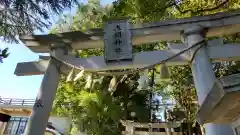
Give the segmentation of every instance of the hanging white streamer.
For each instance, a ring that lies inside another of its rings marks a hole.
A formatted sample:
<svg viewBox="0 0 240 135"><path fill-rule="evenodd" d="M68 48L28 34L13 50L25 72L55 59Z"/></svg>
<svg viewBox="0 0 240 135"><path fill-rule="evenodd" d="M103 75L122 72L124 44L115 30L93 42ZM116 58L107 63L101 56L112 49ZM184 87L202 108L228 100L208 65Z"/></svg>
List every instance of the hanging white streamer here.
<svg viewBox="0 0 240 135"><path fill-rule="evenodd" d="M69 73L67 77L66 82L72 82L73 80L75 69L73 67L72 69Z"/></svg>
<svg viewBox="0 0 240 135"><path fill-rule="evenodd" d="M141 75L138 81L139 84L138 89L141 90L147 90L148 88L148 70L144 70L143 74Z"/></svg>
<svg viewBox="0 0 240 135"><path fill-rule="evenodd" d="M84 73L84 70L81 70L76 76L74 79L74 81L76 81L82 77Z"/></svg>
<svg viewBox="0 0 240 135"><path fill-rule="evenodd" d="M90 75L88 75L86 82L87 82L84 88L87 89L91 88L93 80L92 75L91 73Z"/></svg>
<svg viewBox="0 0 240 135"><path fill-rule="evenodd" d="M165 64L164 64L160 66L160 81L167 81L165 82L170 81L170 74L168 68Z"/></svg>
<svg viewBox="0 0 240 135"><path fill-rule="evenodd" d="M117 86L117 77L115 76L113 76L110 82L109 86L108 91L112 92L116 90Z"/></svg>

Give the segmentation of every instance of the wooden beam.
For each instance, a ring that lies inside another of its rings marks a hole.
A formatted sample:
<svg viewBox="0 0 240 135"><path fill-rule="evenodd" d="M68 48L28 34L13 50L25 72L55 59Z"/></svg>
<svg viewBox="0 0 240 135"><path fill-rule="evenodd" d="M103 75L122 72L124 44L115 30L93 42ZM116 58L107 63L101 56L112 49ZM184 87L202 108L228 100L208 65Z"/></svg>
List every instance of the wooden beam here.
<svg viewBox="0 0 240 135"><path fill-rule="evenodd" d="M182 50L187 48L188 47L184 44L180 43L167 43L168 49L176 53ZM191 55L189 51L188 51L186 52L182 55L182 56L189 61L191 60Z"/></svg>
<svg viewBox="0 0 240 135"><path fill-rule="evenodd" d="M44 74L48 65L49 61L47 60L39 60L41 61L33 62L28 62L18 63L15 70L15 74L19 76L28 75L40 75ZM25 74L22 74L23 73Z"/></svg>
<svg viewBox="0 0 240 135"><path fill-rule="evenodd" d="M39 59L42 60L49 60L51 58L48 56L39 55Z"/></svg>
<svg viewBox="0 0 240 135"><path fill-rule="evenodd" d="M97 56L86 58L76 58L72 56L64 56L61 60L69 63L77 67L82 68L86 71L100 71L113 70L120 69L141 68L150 65L163 60L175 54L185 48L180 48L177 52L173 52L169 50L165 50L148 52L135 53L133 62L124 62L118 63L106 64L103 56ZM236 60L240 60L240 56L239 52L240 48L240 44L223 44L221 45L214 45L208 46L208 52L209 56L213 62L230 61ZM32 75L37 75L44 74L48 65L48 60L39 60L41 61L30 62L18 63L17 66L15 70L15 74L19 76ZM182 55L181 55L172 60L170 60L167 64L168 66L179 65L184 65L188 64L189 60L187 59ZM64 72L68 72L70 68L64 67L60 68Z"/></svg>
<svg viewBox="0 0 240 135"><path fill-rule="evenodd" d="M0 111L1 112L8 114L10 112L8 110L1 108Z"/></svg>
<svg viewBox="0 0 240 135"><path fill-rule="evenodd" d="M223 44L223 40L221 39L216 39L218 40L209 41L208 44L207 48L208 54L211 59L213 62L230 61L240 60L240 55L239 51L240 47L240 44L231 44L233 43L227 44ZM187 48L185 45L186 44L178 44L172 43L174 44L169 44L174 52L178 52L183 50ZM191 58L191 56L190 52L186 52L184 55L185 58L187 59Z"/></svg>
<svg viewBox="0 0 240 135"><path fill-rule="evenodd" d="M10 111L7 113L6 114L13 116L28 116L32 113L30 111L30 113L19 111Z"/></svg>
<svg viewBox="0 0 240 135"><path fill-rule="evenodd" d="M136 53L134 56L134 60L131 62L124 62L118 63L106 64L103 56L97 56L85 58L77 58L70 56L66 55L61 59L62 61L70 63L70 64L83 69L86 71L103 71L121 69L141 68L155 63L163 60L175 54L175 53L172 52L168 50L157 51L147 52ZM37 75L42 74L45 72L49 62L45 61L41 60L43 61L37 62L39 61L31 62L18 63L15 72L15 74L19 76L30 75ZM183 65L187 64L188 61L181 56L178 56L167 63L168 66L177 65ZM60 69L65 71L62 72L68 72L69 68L64 67Z"/></svg>
<svg viewBox="0 0 240 135"><path fill-rule="evenodd" d="M126 126L131 126L139 128L149 128L150 124L151 124L151 127L154 128L167 128L165 127L170 128L175 128L180 126L180 123L175 123L177 122L173 123L161 122L162 123L142 123L138 122L128 121L121 120L122 125L128 127Z"/></svg>
<svg viewBox="0 0 240 135"><path fill-rule="evenodd" d="M132 41L133 45L137 45L141 44L161 41L165 41L180 40L181 38L181 32L186 28L191 27L196 25L200 25L207 28L206 37L212 37L219 36L228 35L240 32L240 10L229 12L224 12L211 15L203 16L199 16L190 18L169 20L138 25L132 25L131 31L132 35ZM20 38L32 51L37 52L49 52L50 50L49 46L52 44L65 43L70 44L72 48L77 49L100 48L104 48L103 39L104 34L103 29L92 29L84 33L80 31L74 32L70 32L54 34L42 35L21 36Z"/></svg>
<svg viewBox="0 0 240 135"><path fill-rule="evenodd" d="M31 113L31 109L29 110L25 109L21 109L21 111L27 113Z"/></svg>
<svg viewBox="0 0 240 135"><path fill-rule="evenodd" d="M149 131L135 131L133 135L169 135L164 132L155 132L149 133ZM171 132L170 135L183 135L183 133L181 132ZM131 135L133 134L128 134L130 133L126 131L122 131L122 135Z"/></svg>
<svg viewBox="0 0 240 135"><path fill-rule="evenodd" d="M174 51L172 52L177 52L181 51L185 49L187 49L187 45L182 43L167 43L168 47L168 49ZM209 49L214 49L217 47L211 47L213 46L217 46L222 45L224 44L223 40L225 39L222 38L217 38L219 39L215 39L208 41L207 45L209 45L207 46L211 48ZM189 51L188 51L184 53L183 56L190 61L192 57L192 53ZM214 52L213 50L209 52ZM198 48L196 47L192 49Z"/></svg>
<svg viewBox="0 0 240 135"><path fill-rule="evenodd" d="M225 45L217 46L208 46L208 54L212 61L215 62L229 61L233 61L240 60L240 55L239 51L240 47L240 44L223 44Z"/></svg>

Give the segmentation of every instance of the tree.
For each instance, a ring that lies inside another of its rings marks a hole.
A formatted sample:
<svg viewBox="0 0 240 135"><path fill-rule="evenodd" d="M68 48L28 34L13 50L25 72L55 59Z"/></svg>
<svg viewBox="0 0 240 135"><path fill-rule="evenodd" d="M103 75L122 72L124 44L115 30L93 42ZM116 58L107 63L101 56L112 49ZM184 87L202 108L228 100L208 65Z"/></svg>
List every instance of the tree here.
<svg viewBox="0 0 240 135"><path fill-rule="evenodd" d="M0 61L2 64L2 59L7 58L9 55L8 51L7 53L8 49L9 48L4 48L6 49L0 50Z"/></svg>
<svg viewBox="0 0 240 135"><path fill-rule="evenodd" d="M55 113L61 116L71 116L73 119L74 127L89 134L99 135L105 134L109 135L114 134L120 134L121 128L120 120L134 120L146 122L148 121L148 106L146 105L147 101L147 93L143 92L140 93L135 91L136 87L133 83L135 82L133 78L129 76L123 80L118 82L121 82L113 93L108 91L108 85L113 77L104 77L101 83L98 82L93 85L91 89L85 89L84 86L87 83L85 78L83 78L73 83L75 84L65 82L65 77L61 78L63 79L59 87L56 98L54 102L54 113ZM136 113L132 116L132 112ZM94 78L98 78L96 75Z"/></svg>
<svg viewBox="0 0 240 135"><path fill-rule="evenodd" d="M47 0L49 1L43 0L35 0L37 1L30 0L26 1L22 0L5 0L0 2L1 5L0 10L0 36L2 36L5 41L17 41L17 36L21 34L31 34L36 30L42 30L49 27L51 23L49 19L50 19L52 14L58 14L62 12L65 8L70 8L74 4L78 4L77 0Z"/></svg>
<svg viewBox="0 0 240 135"><path fill-rule="evenodd" d="M127 76L121 76L111 77L107 76L103 77L93 74L85 73L83 77L77 81L73 83L67 83L63 80L66 80L66 76L63 76L62 80L58 89L57 95L54 104L54 112L52 113L57 113L59 115L69 115L69 114L73 117L74 127L89 134L99 135L106 134L121 134L121 128L120 119L128 120L132 120L143 121L147 122L149 118L148 114L149 108L147 104L148 96L148 92L145 91L139 92L136 91L138 85L137 81L140 75L136 74ZM93 28L98 28L103 26L103 21L105 17L109 17L108 12L111 8L110 6L105 7L101 6L99 1L95 0L91 0L88 4L79 6L75 16L71 17L68 15L64 16L70 19L70 21L66 23L73 22L69 25L65 25L65 21L62 21L52 29L51 33L57 32L81 30L84 31L88 28L95 27ZM90 55L103 55L103 50L99 49L91 49L87 50L77 50L80 57L86 57ZM116 88L112 90L109 89L109 84L112 84L112 80L115 78L118 83ZM93 79L91 88L87 88L83 87L89 82L88 77L91 76ZM65 18L61 19L64 20Z"/></svg>
<svg viewBox="0 0 240 135"><path fill-rule="evenodd" d="M90 89L84 89L84 79L80 80L73 85L62 81L61 85L58 90L57 97L55 101L55 105L56 111L59 115L72 116L75 127L79 130L84 131L89 134L99 135L108 134L116 134L116 132L120 132L117 127L118 127L118 121L121 116L121 109L117 102L112 99L111 95L107 91L103 91L99 85L94 85L94 88Z"/></svg>
<svg viewBox="0 0 240 135"><path fill-rule="evenodd" d="M57 14L61 13L64 9L69 8L71 8L74 4L78 4L77 0L26 0L28 1L22 0L4 0L0 1L0 32L1 40L9 42L18 42L18 36L24 34L31 34L36 30L44 31L44 28L49 28L51 21L50 19L52 14ZM0 56L0 60L1 62L3 58L7 58L9 54L10 53L7 53L7 48L2 51L2 53Z"/></svg>
<svg viewBox="0 0 240 135"><path fill-rule="evenodd" d="M150 0L147 1L143 0L120 0L114 3L114 15L119 17L122 16L129 16L133 23L142 22L156 21L174 18L182 18L203 15L211 14L222 11L227 11L239 8L240 4L240 1L238 0L231 1L227 0L220 1L216 0L207 1L207 0L196 1L188 0L179 1L173 0L156 0L158 1ZM193 102L196 102L197 98L190 67L188 66L169 67L171 74L170 79L172 80L168 83L164 83L158 82L157 87L159 93L163 94L162 90L166 89L168 85L171 86L171 91L167 91L168 95L173 97L177 101L178 105L185 110L185 115L188 116L186 119L189 123L195 120L195 116L198 106ZM239 72L239 62L224 62L220 63L215 63L213 64L215 72L217 77L230 74ZM223 37L227 40L235 41L239 40L239 34L235 34L231 36ZM164 42L153 45L156 48L164 47ZM162 47L157 45L162 44Z"/></svg>
<svg viewBox="0 0 240 135"><path fill-rule="evenodd" d="M130 17L132 23L137 23L157 21L162 20L174 18L182 18L215 13L221 11L227 11L238 8L240 4L239 0L230 1L226 0L221 1L213 0L209 1L205 0L198 1L186 0L181 1L171 0L147 0L149 1L141 0L118 0L109 8L108 12L101 12L104 11L99 9L93 8L86 8L87 13L81 12L76 15L83 16L87 18L86 20L79 20L83 23L78 23L70 27L79 30L82 26L84 30L90 27L92 28L101 27L104 19L109 18L116 18L126 16ZM194 85L190 67L188 66L180 66L176 67L170 67L171 77L170 75L171 81L169 82L156 82L156 92L162 94L166 94L173 97L177 101L177 105L184 110L187 122L191 123L195 121L195 116L198 106L197 104L193 104L197 101L196 91ZM233 73L237 73L239 68L239 62L226 62L222 63L215 63L213 64L216 75L217 76L227 75ZM134 52L146 51L157 50L165 47L167 43L163 42L157 42L159 43L141 45L134 48ZM82 55L86 56L94 54L95 55L102 55L101 51L96 49L92 50L82 51ZM240 34L236 34L228 37L223 37L227 40L237 41ZM85 25L78 25L86 23ZM166 89L168 91L161 91ZM94 7L100 7L98 6L91 6ZM98 17L93 15L99 15ZM92 12L97 11L99 12Z"/></svg>

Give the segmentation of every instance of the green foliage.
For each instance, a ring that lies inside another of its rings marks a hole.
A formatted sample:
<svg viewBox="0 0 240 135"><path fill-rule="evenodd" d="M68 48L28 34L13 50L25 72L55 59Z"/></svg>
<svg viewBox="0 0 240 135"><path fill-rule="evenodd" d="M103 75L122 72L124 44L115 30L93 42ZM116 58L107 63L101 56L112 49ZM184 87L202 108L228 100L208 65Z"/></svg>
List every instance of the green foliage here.
<svg viewBox="0 0 240 135"><path fill-rule="evenodd" d="M112 77L106 77L94 76L93 79L101 79L100 83L95 83L92 89L84 89L84 85L86 84L86 75L80 80L72 84L65 83L63 79L59 87L56 98L54 106L54 113L67 116L71 115L73 117L74 127L79 130L84 131L89 134L100 135L105 135L120 134L121 128L119 121L122 119L144 121L148 121L149 117L148 116L149 112L147 104L147 99L148 93L144 92L140 93L136 91L137 85L138 87L137 81L139 76L136 74L123 79L123 76L117 76L119 83L114 92L109 92L108 89L109 84ZM103 26L103 20L109 18L111 13L112 7L110 6L105 7L101 6L99 1L95 0L91 0L85 5L80 5L77 10L76 15L72 17L69 15L63 16L63 17L56 26L52 29L51 33L58 32L71 31L75 31L80 30L85 31L90 28L99 28ZM89 49L87 50L77 50L80 56L80 57L97 56L103 56L103 49ZM134 111L137 114L134 117L129 114ZM65 20L67 17L67 21Z"/></svg>
<svg viewBox="0 0 240 135"><path fill-rule="evenodd" d="M51 14L56 14L60 13L66 8L71 8L73 5L78 3L77 0L30 0L26 1L22 0L2 0L0 3L1 7L0 8L0 36L2 36L5 41L17 41L17 37L16 36L23 34L30 34L34 32L34 30L42 30L50 25L50 22Z"/></svg>
<svg viewBox="0 0 240 135"><path fill-rule="evenodd" d="M18 36L21 35L27 34L31 34L36 30L38 30L43 31L44 29L49 27L51 23L50 20L52 14L57 14L61 13L64 9L69 8L71 8L74 4L78 4L77 0L26 0L28 1L20 0L1 0L0 3L0 32L1 40L9 42L13 41L18 42ZM0 60L1 62L3 58L8 58L9 53L3 52L8 50L7 49L7 48L1 51L0 54Z"/></svg>
<svg viewBox="0 0 240 135"><path fill-rule="evenodd" d="M0 62L2 62L2 58L3 59L8 57L10 53L8 53L8 48L6 48L1 51L0 49Z"/></svg>
<svg viewBox="0 0 240 135"><path fill-rule="evenodd" d="M54 103L55 105L55 112L59 114L59 115L72 116L74 121L75 126L82 131L96 135L103 135L103 133L109 134L117 134L112 132L117 132L117 128L119 120L119 118L121 115L121 110L116 101L113 101L113 99L110 94L105 91L101 91L100 89L96 87L90 91L88 90L84 90L83 87L84 85L83 80L77 82L73 85L74 84L65 83L63 80L58 90L57 97ZM110 128L114 130L112 130L108 129Z"/></svg>
<svg viewBox="0 0 240 135"><path fill-rule="evenodd" d="M196 111L198 107L196 103L197 99L196 91L194 85L194 84L190 66L177 66L179 67L174 67L170 68L171 74L171 80L168 85L170 86L169 94L176 100L178 105L184 110L186 118L186 120L190 122L195 121L195 117Z"/></svg>
<svg viewBox="0 0 240 135"><path fill-rule="evenodd" d="M137 85L136 81L139 77L135 75L133 76L129 76L125 79L121 81L114 93L110 93L107 86L110 83L111 77L104 77L101 84L99 83L95 84L91 89L84 89L84 85L86 84L86 80L83 78L77 82L71 83L65 83L65 77L63 77L57 92L56 100L54 102L54 113L63 116L71 116L73 119L74 127L89 134L100 135L105 135L120 134L120 130L119 123L121 119L144 121L148 121L148 106L146 105L147 101L147 93L142 93L136 92ZM136 116L132 117L130 114L131 112L135 112ZM96 75L95 78L99 78Z"/></svg>
<svg viewBox="0 0 240 135"><path fill-rule="evenodd" d="M240 0L231 1L225 0L226 1L210 0L186 0L177 2L176 0L159 0L155 1L135 0L119 0L114 4L115 12L115 16L129 16L133 23L148 22L156 21L174 18L182 18L195 16L202 15L212 14L217 12L228 11L239 8L240 6ZM178 106L185 110L185 115L189 117L185 118L190 122L195 120L195 116L198 105L194 104L197 100L197 96L192 77L191 70L189 66L178 66L169 68L171 73L171 81L168 83L160 82L156 82L156 86L159 91L157 91L160 95L165 96L172 96L177 102ZM240 66L238 62L223 62L214 64L216 68L214 69L217 77L234 73L239 73ZM146 46L147 50L153 50L151 48L164 48L164 43L160 43L156 44L151 44ZM235 34L224 38L233 42L239 41L239 34ZM150 48L148 46L153 46ZM157 45L162 44L159 46Z"/></svg>
<svg viewBox="0 0 240 135"><path fill-rule="evenodd" d="M90 134L100 134L104 133L109 134L119 133L120 129L118 123L120 119L133 119L139 121L148 121L148 115L147 92L136 92L138 74L130 76L122 82L118 84L117 90L111 94L107 90L111 77L104 77L102 83L90 90L83 89L85 83L85 79L80 80L72 85L62 82L60 87L58 90L57 98L55 102L55 111L60 115L71 115L74 119L74 123L77 128L85 131ZM99 28L103 26L104 20L108 19L124 17L129 17L132 23L138 23L158 21L174 18L181 18L211 14L221 11L227 11L238 8L240 7L240 1L238 0L229 1L207 0L186 0L182 1L170 0L118 0L109 6L103 7L98 0L91 0L88 4L79 6L75 16L67 15L60 20L58 24L54 27L52 32L74 31L79 30L85 31L90 28ZM175 99L177 103L177 107L184 111L186 117L186 121L190 122L195 121L195 116L198 106L196 103L197 99L196 89L195 89L190 66L180 66L176 67L170 67L169 69L171 73L171 82L156 82L156 92L163 96L171 97ZM213 66L217 77L239 72L239 62L224 62L220 63L214 63ZM156 43L140 45L134 48L134 52L148 51L157 50L165 48L166 44L164 41ZM104 52L100 49L93 49L89 50L78 50L81 57L87 57L93 55L101 56ZM228 41L239 42L239 33L228 37L223 37ZM129 115L132 112L136 112L136 118ZM65 102L70 103L70 107L64 107ZM109 108L115 109L112 111L105 111L110 109ZM66 27L64 30L62 26ZM97 76L94 78L101 78Z"/></svg>

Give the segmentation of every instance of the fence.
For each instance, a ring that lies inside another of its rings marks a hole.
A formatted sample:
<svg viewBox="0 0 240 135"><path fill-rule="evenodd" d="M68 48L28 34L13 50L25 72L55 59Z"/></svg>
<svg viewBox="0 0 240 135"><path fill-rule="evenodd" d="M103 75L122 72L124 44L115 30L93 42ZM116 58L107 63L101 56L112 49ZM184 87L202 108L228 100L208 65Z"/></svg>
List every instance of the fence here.
<svg viewBox="0 0 240 135"><path fill-rule="evenodd" d="M125 126L125 131L122 132L122 135L182 135L184 134L180 131L174 131L175 128L179 128L180 127L180 123L168 123L164 122L158 123L142 123L130 121L121 121L122 125ZM141 129L147 129L147 131L141 131Z"/></svg>
<svg viewBox="0 0 240 135"><path fill-rule="evenodd" d="M0 105L3 104L1 105L6 105L21 106L33 106L35 102L35 99L21 99L7 98L0 98Z"/></svg>

